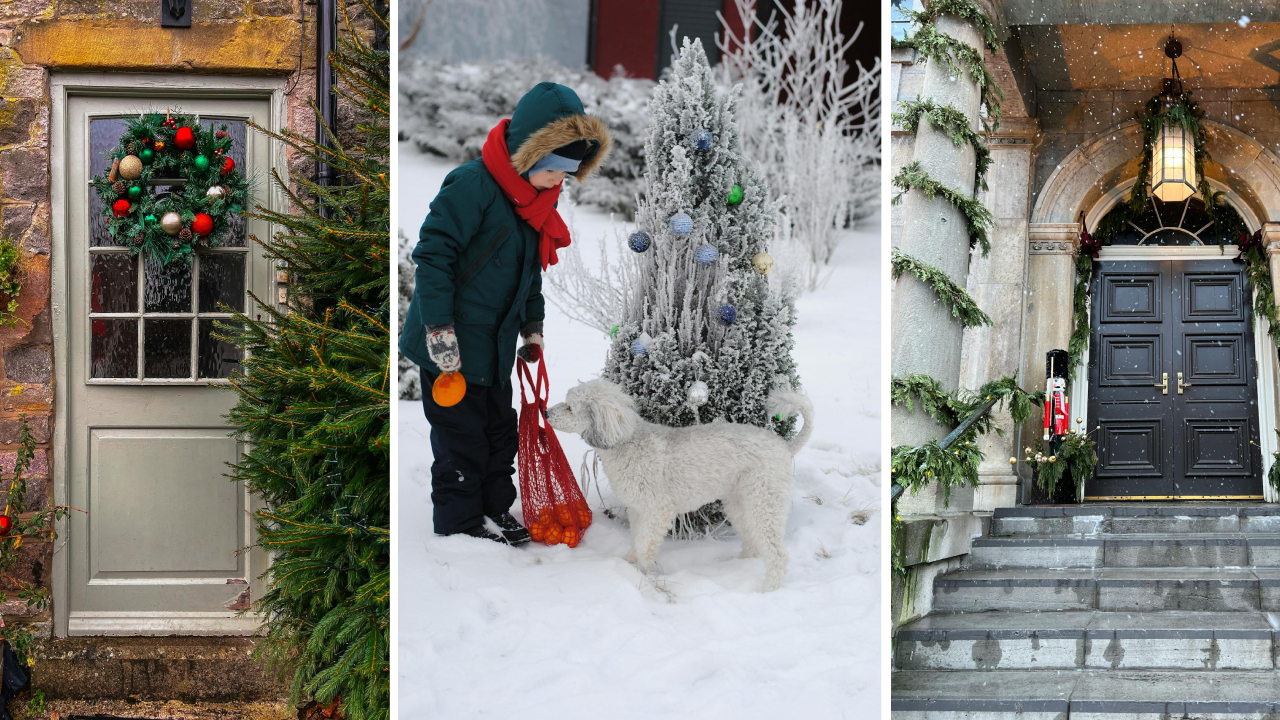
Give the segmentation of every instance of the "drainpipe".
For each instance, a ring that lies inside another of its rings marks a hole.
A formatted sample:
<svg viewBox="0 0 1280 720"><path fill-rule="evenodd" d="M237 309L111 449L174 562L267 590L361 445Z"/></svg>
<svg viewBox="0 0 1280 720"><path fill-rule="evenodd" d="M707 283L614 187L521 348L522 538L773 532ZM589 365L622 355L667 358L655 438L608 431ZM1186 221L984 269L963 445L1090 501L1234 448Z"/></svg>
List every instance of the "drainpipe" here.
<svg viewBox="0 0 1280 720"><path fill-rule="evenodd" d="M332 92L334 84L334 73L329 61L329 53L336 47L336 9L335 0L318 0L316 31L316 86L315 97L320 116L329 127L336 132L336 101ZM330 185L333 179L332 168L326 163L320 162L316 164L315 183L323 188ZM316 143L327 147L330 143L322 127L316 127ZM321 206L322 216L328 216L328 207Z"/></svg>

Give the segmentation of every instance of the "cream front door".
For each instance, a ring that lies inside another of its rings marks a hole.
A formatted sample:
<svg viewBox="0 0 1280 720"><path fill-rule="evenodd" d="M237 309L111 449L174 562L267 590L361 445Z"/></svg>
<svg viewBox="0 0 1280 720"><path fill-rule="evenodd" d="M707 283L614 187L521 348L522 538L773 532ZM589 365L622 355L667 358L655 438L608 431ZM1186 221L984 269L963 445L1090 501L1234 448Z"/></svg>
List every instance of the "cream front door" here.
<svg viewBox="0 0 1280 720"><path fill-rule="evenodd" d="M65 553L65 592L55 592L66 604L56 609L58 634L241 634L251 632L258 620L236 614L261 595L266 554L252 547L254 501L242 485L224 476L242 451L224 416L236 401L225 380L239 365L239 350L211 336L215 320L229 318L222 305L246 309L249 291L269 298L270 266L248 237L266 235L268 228L260 221L241 219L218 248L199 251L189 265L178 261L165 267L132 254L108 235L100 201L90 178L111 168L108 155L125 128L125 117L172 108L199 115L203 123L226 124L234 141L232 157L256 183L257 202L263 202L271 157L268 138L246 126L249 120L270 127L270 97L214 99L196 89L179 97L68 93L59 118L65 125L55 136L53 163L64 163L62 186L55 191L54 213L63 213L63 256L53 258L64 297L55 299L64 354L56 391L65 394L59 421L65 441L64 502L85 512L71 512L55 552ZM158 182L158 193L176 183Z"/></svg>

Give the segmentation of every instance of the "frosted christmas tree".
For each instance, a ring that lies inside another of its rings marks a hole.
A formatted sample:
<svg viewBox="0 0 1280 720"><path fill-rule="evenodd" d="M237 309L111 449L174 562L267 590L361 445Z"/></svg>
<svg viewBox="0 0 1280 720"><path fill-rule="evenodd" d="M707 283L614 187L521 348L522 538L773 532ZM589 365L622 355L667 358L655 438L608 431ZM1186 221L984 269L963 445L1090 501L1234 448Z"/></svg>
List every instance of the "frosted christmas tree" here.
<svg viewBox="0 0 1280 720"><path fill-rule="evenodd" d="M639 265L639 287L628 288L620 325L613 338L604 377L620 384L635 400L638 412L647 420L676 428L721 420L772 428L788 436L796 420L768 417L764 401L775 386L798 387L798 379L791 355L794 306L790 294L772 291L766 276L773 266L765 243L773 236L776 207L769 199L764 177L744 163L736 120L739 87L719 97L701 41L686 39L669 77L656 88L649 106L650 119L646 143L646 192L636 211L637 230L628 243Z"/></svg>

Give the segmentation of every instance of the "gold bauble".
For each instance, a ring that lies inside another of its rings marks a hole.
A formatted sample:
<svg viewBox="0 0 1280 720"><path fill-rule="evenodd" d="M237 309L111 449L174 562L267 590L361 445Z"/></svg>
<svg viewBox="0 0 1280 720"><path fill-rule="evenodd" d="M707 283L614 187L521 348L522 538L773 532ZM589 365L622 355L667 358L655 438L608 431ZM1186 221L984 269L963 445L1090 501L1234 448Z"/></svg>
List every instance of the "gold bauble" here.
<svg viewBox="0 0 1280 720"><path fill-rule="evenodd" d="M774 262L773 258L767 252L759 252L752 259L752 265L758 273L764 275L769 273L773 266Z"/></svg>
<svg viewBox="0 0 1280 720"><path fill-rule="evenodd" d="M168 212L163 215L160 222L162 228L165 233L171 236L177 235L181 231L182 227L181 216L176 212Z"/></svg>
<svg viewBox="0 0 1280 720"><path fill-rule="evenodd" d="M136 156L132 155L128 155L120 160L119 169L119 173L121 177L127 180L132 180L137 179L141 175L143 167L142 161Z"/></svg>
<svg viewBox="0 0 1280 720"><path fill-rule="evenodd" d="M217 185L209 187L206 193L206 197L213 197L215 198L220 197L225 193L224 188Z"/></svg>

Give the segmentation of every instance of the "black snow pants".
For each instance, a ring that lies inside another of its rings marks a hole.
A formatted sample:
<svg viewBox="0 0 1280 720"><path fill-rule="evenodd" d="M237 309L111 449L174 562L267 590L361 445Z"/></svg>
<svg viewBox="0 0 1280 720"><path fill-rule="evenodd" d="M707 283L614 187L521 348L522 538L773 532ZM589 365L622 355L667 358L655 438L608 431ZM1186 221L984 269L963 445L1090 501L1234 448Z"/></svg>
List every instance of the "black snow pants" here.
<svg viewBox="0 0 1280 720"><path fill-rule="evenodd" d="M513 388L509 378L486 387L468 383L465 396L460 403L451 407L441 407L431 398L431 387L436 377L421 367L424 413L431 427L430 439L434 460L432 467L432 494L434 531L439 534L458 533L482 524L486 515L496 515L510 509L517 496L513 478L518 447L518 413L512 406Z"/></svg>

